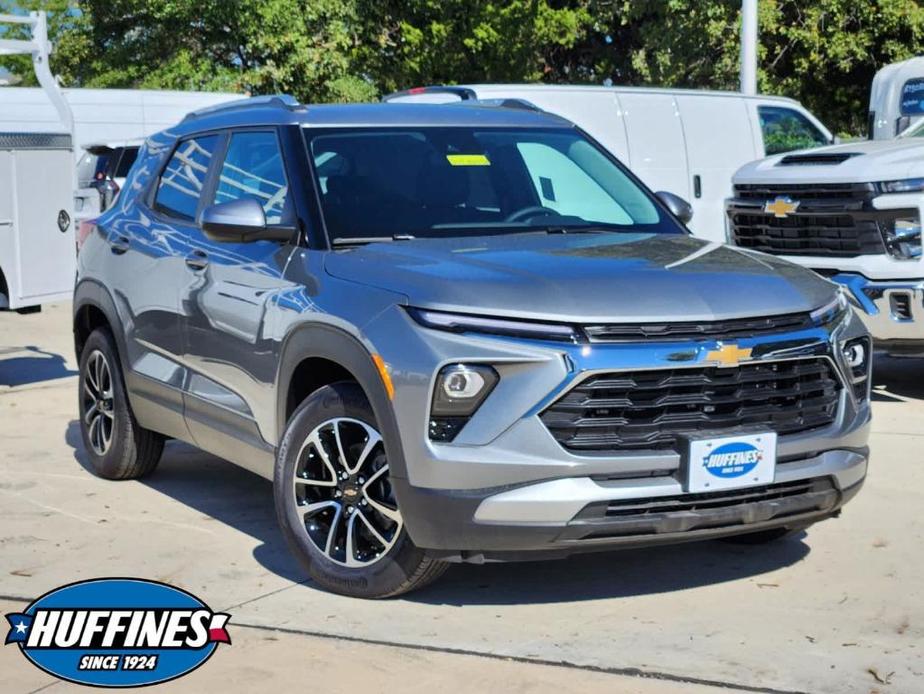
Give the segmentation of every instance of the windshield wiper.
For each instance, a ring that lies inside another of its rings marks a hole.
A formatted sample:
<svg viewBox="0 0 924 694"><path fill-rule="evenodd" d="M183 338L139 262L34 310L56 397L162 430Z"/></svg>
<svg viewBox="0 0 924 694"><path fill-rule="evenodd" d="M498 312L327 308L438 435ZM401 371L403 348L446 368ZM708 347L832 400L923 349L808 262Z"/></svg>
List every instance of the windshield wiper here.
<svg viewBox="0 0 924 694"><path fill-rule="evenodd" d="M396 234L390 237L340 237L332 240L331 245L335 247L343 246L358 245L380 242L390 242L395 241L412 240L416 238L414 235L406 234Z"/></svg>

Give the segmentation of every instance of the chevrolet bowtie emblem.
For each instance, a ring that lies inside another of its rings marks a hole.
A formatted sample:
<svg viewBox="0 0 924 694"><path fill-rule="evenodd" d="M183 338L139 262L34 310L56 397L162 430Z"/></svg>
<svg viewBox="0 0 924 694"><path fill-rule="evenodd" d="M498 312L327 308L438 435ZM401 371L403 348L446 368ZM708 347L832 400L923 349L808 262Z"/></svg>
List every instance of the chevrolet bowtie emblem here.
<svg viewBox="0 0 924 694"><path fill-rule="evenodd" d="M720 366L727 367L739 366L740 361L751 358L752 348L740 348L735 344L725 344L719 343L717 349L707 352L705 360L717 362Z"/></svg>
<svg viewBox="0 0 924 694"><path fill-rule="evenodd" d="M800 201L794 201L787 197L777 197L774 201L765 203L764 210L766 212L773 213L774 217L779 218L784 218L796 211L800 205Z"/></svg>

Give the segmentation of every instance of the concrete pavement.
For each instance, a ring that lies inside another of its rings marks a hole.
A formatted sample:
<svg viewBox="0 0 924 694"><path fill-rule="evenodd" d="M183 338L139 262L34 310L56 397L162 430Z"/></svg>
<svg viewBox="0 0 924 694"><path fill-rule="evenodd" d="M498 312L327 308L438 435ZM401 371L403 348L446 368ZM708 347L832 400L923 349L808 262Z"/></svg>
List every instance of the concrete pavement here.
<svg viewBox="0 0 924 694"><path fill-rule="evenodd" d="M131 575L173 583L203 598L213 609L231 612L234 643L193 675L171 684L197 691L291 688L297 683L325 684L330 691L354 691L362 683L373 691L419 688L476 691L501 683L514 691L709 691L711 685L747 691L864 692L924 692L924 555L921 550L924 527L924 360L877 360L871 471L866 486L839 519L819 524L800 537L766 547L741 547L717 542L577 557L562 562L453 567L437 585L398 600L367 603L325 594L306 582L275 527L270 484L235 466L172 441L157 472L144 481L111 483L88 473L76 422L76 382L69 330L69 307L59 305L34 316L0 313L0 594L4 611L21 608L29 599L63 583L105 575ZM2 691L28 691L53 682L8 646L0 650Z"/></svg>

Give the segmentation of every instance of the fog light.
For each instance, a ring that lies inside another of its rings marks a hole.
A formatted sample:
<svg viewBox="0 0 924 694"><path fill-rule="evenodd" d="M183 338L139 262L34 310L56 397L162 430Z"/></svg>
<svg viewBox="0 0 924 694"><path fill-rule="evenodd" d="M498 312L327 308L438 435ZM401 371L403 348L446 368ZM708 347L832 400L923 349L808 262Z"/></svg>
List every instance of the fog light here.
<svg viewBox="0 0 924 694"><path fill-rule="evenodd" d="M912 217L895 219L886 230L885 239L887 248L891 256L895 258L912 260L920 258L922 254L921 235L921 224L916 215Z"/></svg>
<svg viewBox="0 0 924 694"><path fill-rule="evenodd" d="M481 365L454 364L444 367L438 374L432 400L429 432L431 440L442 441L451 441L494 388L500 378L497 373L491 366Z"/></svg>
<svg viewBox="0 0 924 694"><path fill-rule="evenodd" d="M857 369L865 365L866 357L866 346L860 341L847 344L844 348L844 355L848 365L853 370Z"/></svg>
<svg viewBox="0 0 924 694"><path fill-rule="evenodd" d="M871 345L869 338L864 337L849 341L842 346L842 352L844 360L849 369L854 393L858 400L862 400L868 397L870 377Z"/></svg>

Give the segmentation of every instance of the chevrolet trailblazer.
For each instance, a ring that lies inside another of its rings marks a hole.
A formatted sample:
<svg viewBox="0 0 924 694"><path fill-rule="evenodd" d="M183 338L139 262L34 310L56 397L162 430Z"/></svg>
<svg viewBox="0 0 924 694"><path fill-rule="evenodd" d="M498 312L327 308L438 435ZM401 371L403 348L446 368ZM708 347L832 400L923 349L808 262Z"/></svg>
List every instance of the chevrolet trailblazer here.
<svg viewBox="0 0 924 694"><path fill-rule="evenodd" d="M281 530L311 576L328 590L361 597L393 596L433 581L449 563L561 556L582 551L733 536L752 543L770 541L836 514L861 486L867 467L870 347L868 335L836 285L787 261L693 238L679 220L687 208L672 194L652 194L610 154L567 120L532 110L478 105L305 105L276 96L205 109L146 141L115 205L103 214L80 248L74 310L82 435L92 467L103 477L128 480L153 472L167 438L180 439L272 479Z"/></svg>

